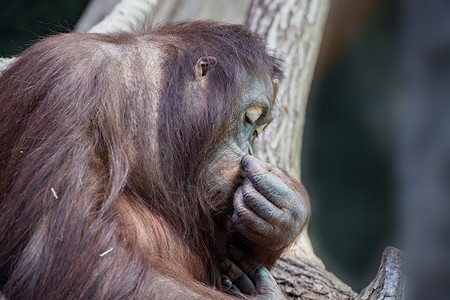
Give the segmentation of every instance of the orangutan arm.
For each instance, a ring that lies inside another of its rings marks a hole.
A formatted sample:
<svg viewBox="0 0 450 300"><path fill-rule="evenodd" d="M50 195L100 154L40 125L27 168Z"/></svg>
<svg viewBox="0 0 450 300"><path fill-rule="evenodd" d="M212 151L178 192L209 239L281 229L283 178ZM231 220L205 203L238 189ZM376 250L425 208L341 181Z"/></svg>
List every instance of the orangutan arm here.
<svg viewBox="0 0 450 300"><path fill-rule="evenodd" d="M137 246L141 255L150 257L151 276L147 280L146 293L145 298L154 299L221 299L225 300L236 299L232 294L228 294L206 285L195 279L195 273L201 265L201 262L195 261L195 256L189 259L189 253L174 233L169 230L170 226L162 221L143 206L135 204L139 202L123 198L120 204L120 215L123 223L122 227L129 243ZM251 275L246 275L236 267L232 270L239 270L235 277L229 276L234 280L238 277L247 278L247 282L252 288L252 294L244 288L242 292L253 297L250 299L284 299L280 289L267 269L257 264L245 265L243 270ZM227 282L222 282L227 291ZM236 286L242 288L241 284Z"/></svg>

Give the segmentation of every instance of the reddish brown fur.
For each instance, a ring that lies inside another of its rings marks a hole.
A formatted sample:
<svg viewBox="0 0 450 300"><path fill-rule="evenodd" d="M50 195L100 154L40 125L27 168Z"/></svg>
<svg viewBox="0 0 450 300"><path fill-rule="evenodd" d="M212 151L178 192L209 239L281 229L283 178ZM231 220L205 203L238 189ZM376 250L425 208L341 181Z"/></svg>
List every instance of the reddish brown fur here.
<svg viewBox="0 0 450 300"><path fill-rule="evenodd" d="M95 34L61 34L43 40L28 49L0 78L0 284L6 297L17 299L136 299L161 297L180 287L179 283L198 293L216 298L227 298L224 294L214 291L210 286L220 287L217 258L224 252L221 232L214 220L216 215L228 205L229 196L211 189L211 179L203 176L206 159L223 136L240 90L239 74L246 72L256 75L268 72L275 78L281 74L276 60L266 53L264 44L244 27L236 25L223 25L210 22L187 22L166 25L146 33L105 35ZM151 46L163 51L164 74L157 91L148 83L152 75L145 71L146 57L141 50ZM211 72L206 89L192 90L195 61L206 55L216 56L218 64ZM148 121L155 103L159 104L157 128ZM204 101L195 110L191 108L193 101ZM103 256L99 256L110 248L114 250ZM122 70L132 71L132 78Z"/></svg>

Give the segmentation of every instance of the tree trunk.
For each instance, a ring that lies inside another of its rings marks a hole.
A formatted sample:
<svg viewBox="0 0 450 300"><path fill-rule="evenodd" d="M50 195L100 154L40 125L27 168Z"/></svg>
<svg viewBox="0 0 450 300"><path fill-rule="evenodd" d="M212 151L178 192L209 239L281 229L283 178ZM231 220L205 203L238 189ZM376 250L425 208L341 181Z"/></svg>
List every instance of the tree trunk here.
<svg viewBox="0 0 450 300"><path fill-rule="evenodd" d="M93 33L112 33L122 31L132 31L135 27L140 25L145 20L149 13L154 7L158 2L158 0L122 0L116 5L111 13L99 23L90 29L88 32Z"/></svg>
<svg viewBox="0 0 450 300"><path fill-rule="evenodd" d="M152 17L155 24L170 21L179 21L189 19L210 19L222 22L242 24L245 22L247 11L251 0L193 0L189 1L183 0L163 0L165 1L160 1L156 8L156 14Z"/></svg>
<svg viewBox="0 0 450 300"><path fill-rule="evenodd" d="M85 9L83 13L75 26L74 30L78 32L86 32L95 25L102 21L104 18L108 16L119 1L120 0L91 0Z"/></svg>
<svg viewBox="0 0 450 300"><path fill-rule="evenodd" d="M12 58L0 58L0 74L7 68L9 64L13 62L15 59L15 57L10 57Z"/></svg>

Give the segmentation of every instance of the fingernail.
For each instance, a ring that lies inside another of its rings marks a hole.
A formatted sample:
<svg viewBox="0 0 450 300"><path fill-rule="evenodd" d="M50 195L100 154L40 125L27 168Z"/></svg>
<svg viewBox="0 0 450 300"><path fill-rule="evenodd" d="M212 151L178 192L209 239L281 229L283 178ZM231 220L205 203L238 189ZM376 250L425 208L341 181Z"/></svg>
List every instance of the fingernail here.
<svg viewBox="0 0 450 300"><path fill-rule="evenodd" d="M223 275L221 276L222 278L222 285L226 287L230 287L232 286L232 282L231 281L227 276Z"/></svg>
<svg viewBox="0 0 450 300"><path fill-rule="evenodd" d="M256 278L260 278L264 274L267 269L264 267L260 265L257 266L257 267L253 269L250 273L252 277L256 279Z"/></svg>
<svg viewBox="0 0 450 300"><path fill-rule="evenodd" d="M241 166L245 169L249 167L250 161L252 157L251 155L246 155L246 157L245 155L241 161Z"/></svg>

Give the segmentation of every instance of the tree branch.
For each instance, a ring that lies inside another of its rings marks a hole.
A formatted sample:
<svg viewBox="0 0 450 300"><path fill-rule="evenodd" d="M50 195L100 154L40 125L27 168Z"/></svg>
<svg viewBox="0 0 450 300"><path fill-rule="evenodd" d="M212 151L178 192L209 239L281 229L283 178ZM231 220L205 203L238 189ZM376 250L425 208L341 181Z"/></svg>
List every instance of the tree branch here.
<svg viewBox="0 0 450 300"><path fill-rule="evenodd" d="M292 258L284 258L279 260L276 265L271 271L278 283L282 289L290 299L317 299L368 300L396 300L402 299L404 278L403 273L404 258L402 252L392 247L388 247L384 252L378 272L374 280L358 295L340 280L332 273L298 259Z"/></svg>
<svg viewBox="0 0 450 300"><path fill-rule="evenodd" d="M85 32L101 21L110 14L113 9L120 0L91 0L85 9L83 13L75 26L74 30L78 32Z"/></svg>
<svg viewBox="0 0 450 300"><path fill-rule="evenodd" d="M142 23L149 14L152 9L158 2L158 0L122 0L116 5L111 13L104 19L99 23L90 29L88 32L93 33L110 33L124 31L131 31Z"/></svg>
<svg viewBox="0 0 450 300"><path fill-rule="evenodd" d="M384 252L380 267L375 278L361 293L355 300L378 299L385 299L387 300L402 299L404 283L404 256L401 251L393 247L387 247Z"/></svg>

